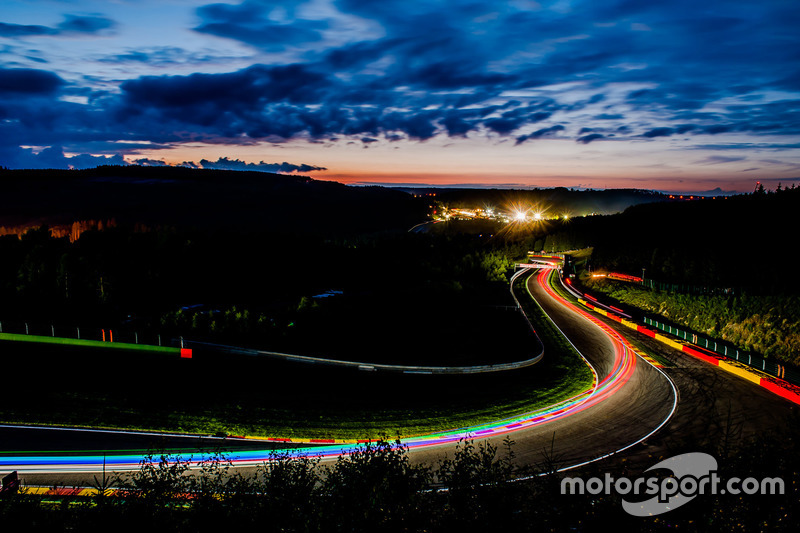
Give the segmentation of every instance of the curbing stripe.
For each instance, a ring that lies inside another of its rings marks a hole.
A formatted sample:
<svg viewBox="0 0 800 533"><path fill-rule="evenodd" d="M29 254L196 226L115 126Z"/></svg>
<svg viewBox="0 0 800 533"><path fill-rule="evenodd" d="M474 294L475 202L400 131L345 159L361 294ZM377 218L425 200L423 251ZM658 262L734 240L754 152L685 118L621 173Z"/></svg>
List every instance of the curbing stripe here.
<svg viewBox="0 0 800 533"><path fill-rule="evenodd" d="M647 328L616 316L612 313L594 306L583 299L578 298L578 302L589 309L621 323L626 326L691 356L719 367L729 373L736 375L764 388L773 393L795 403L800 405L800 387L795 386L781 379L751 370L740 364L733 361L729 361L723 356L717 357L700 352L700 347L687 342L674 340ZM663 368L659 363L645 354L636 351L636 353L655 366Z"/></svg>
<svg viewBox="0 0 800 533"><path fill-rule="evenodd" d="M797 404L800 404L800 388L791 384L782 381L777 378L770 377L768 378L761 378L760 385L771 392Z"/></svg>
<svg viewBox="0 0 800 533"><path fill-rule="evenodd" d="M761 376L747 370L738 366L725 361L720 360L718 363L718 366L726 371L739 376L750 381L759 385L761 384Z"/></svg>
<svg viewBox="0 0 800 533"><path fill-rule="evenodd" d="M683 346L682 351L694 357L705 361L711 364L718 366L720 361L718 358L705 354L696 349L689 346Z"/></svg>
<svg viewBox="0 0 800 533"><path fill-rule="evenodd" d="M637 325L637 331L646 335L654 339L656 335L655 331L649 329L643 326Z"/></svg>
<svg viewBox="0 0 800 533"><path fill-rule="evenodd" d="M661 334L656 333L654 338L659 341L680 351L683 351L683 345Z"/></svg>

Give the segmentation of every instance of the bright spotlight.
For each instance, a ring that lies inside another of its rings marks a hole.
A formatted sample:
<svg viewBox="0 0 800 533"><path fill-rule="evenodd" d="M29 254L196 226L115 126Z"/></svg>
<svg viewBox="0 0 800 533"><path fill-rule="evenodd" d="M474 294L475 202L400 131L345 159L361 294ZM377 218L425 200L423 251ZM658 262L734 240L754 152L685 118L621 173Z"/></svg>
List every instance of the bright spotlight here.
<svg viewBox="0 0 800 533"><path fill-rule="evenodd" d="M521 222L526 220L526 215L524 212L518 211L514 213L514 219Z"/></svg>
<svg viewBox="0 0 800 533"><path fill-rule="evenodd" d="M536 221L538 221L542 220L542 214L540 213L535 213L533 216Z"/></svg>

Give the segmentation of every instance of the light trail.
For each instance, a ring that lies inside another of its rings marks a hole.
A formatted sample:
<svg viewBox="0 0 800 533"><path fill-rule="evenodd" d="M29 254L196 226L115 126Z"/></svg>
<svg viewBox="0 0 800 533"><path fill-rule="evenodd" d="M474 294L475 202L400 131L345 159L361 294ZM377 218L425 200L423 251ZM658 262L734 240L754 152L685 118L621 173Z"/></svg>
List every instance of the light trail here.
<svg viewBox="0 0 800 533"><path fill-rule="evenodd" d="M592 387L562 402L515 417L504 419L481 425L400 439L402 444L412 450L421 449L455 443L464 439L496 437L538 426L573 415L598 404L615 394L628 380L634 372L636 364L636 353L619 334L601 321L565 299L550 286L550 278L555 275L554 266L540 268L536 280L550 297L596 326L610 339L614 352L614 360L610 372L600 382L594 369L590 364L594 377ZM114 455L68 455L64 454L0 456L0 468L29 473L97 472L105 468L110 471L123 471L138 470L146 455L141 453ZM280 455L332 458L352 452L362 443L328 445L279 450ZM234 466L256 466L274 459L276 450L239 450L225 454ZM192 465L199 465L214 458L211 453L172 455L173 460L190 460Z"/></svg>

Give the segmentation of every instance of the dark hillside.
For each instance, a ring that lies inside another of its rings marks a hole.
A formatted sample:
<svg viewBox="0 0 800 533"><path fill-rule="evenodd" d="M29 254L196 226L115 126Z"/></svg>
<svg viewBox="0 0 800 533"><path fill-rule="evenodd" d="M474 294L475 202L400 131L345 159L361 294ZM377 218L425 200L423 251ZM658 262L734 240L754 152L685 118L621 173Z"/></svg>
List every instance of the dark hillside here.
<svg viewBox="0 0 800 533"><path fill-rule="evenodd" d="M403 192L377 187L349 187L339 183L313 180L307 177L242 171L204 170L176 167L105 166L86 170L0 170L0 226L14 226L67 224L77 220L101 220L114 219L119 223L194 227L209 229L268 230L273 232L354 233L405 229L424 218L425 214L411 196Z"/></svg>
<svg viewBox="0 0 800 533"><path fill-rule="evenodd" d="M665 282L698 286L728 287L757 292L780 292L797 290L787 275L792 266L791 259L798 235L797 213L800 206L800 189L784 189L778 191L677 202L662 202L631 206L620 215L574 219L553 230L545 243L545 250L593 246L592 265L595 269L607 269L638 275L645 269L647 278Z"/></svg>

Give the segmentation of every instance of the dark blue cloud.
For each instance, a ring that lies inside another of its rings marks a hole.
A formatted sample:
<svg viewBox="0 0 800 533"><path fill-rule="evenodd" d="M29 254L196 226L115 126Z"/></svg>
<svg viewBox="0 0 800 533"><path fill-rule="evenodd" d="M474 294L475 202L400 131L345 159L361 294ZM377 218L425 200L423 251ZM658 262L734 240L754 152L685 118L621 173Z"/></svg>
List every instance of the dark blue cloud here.
<svg viewBox="0 0 800 533"><path fill-rule="evenodd" d="M65 101L64 97L82 93L50 72L22 69L0 69L0 150L2 157L0 164L9 165L8 161L16 159L9 151L24 146L43 146L62 147L69 152L85 153L89 152L114 154L123 150L134 151L141 148L158 149L167 143L180 141L177 124L167 130L158 124L137 123L137 117L120 116L119 96L99 93L86 94L89 100L88 104ZM27 161L37 154L20 151L20 160ZM126 145L117 142L126 140ZM36 160L42 160L42 156L37 156Z"/></svg>
<svg viewBox="0 0 800 533"><path fill-rule="evenodd" d="M51 168L74 168L78 169L91 168L101 165L121 165L126 164L121 153L109 156L96 156L89 154L80 154L70 157L65 156L61 146L55 146L49 147L37 153L30 149L4 146L0 143L0 164L12 168L40 169Z"/></svg>
<svg viewBox="0 0 800 533"><path fill-rule="evenodd" d="M158 160L147 158L141 158L135 159L133 161L134 164L142 166L170 166L166 162L162 160Z"/></svg>
<svg viewBox="0 0 800 533"><path fill-rule="evenodd" d="M551 136L561 131L565 130L564 126L560 125L554 125L554 126L537 130L529 134L525 135L518 136L516 139L516 145L520 144L528 140Z"/></svg>
<svg viewBox="0 0 800 533"><path fill-rule="evenodd" d="M11 149L0 146L0 159L3 165L13 168L42 169L49 168L73 168L77 169L92 168L101 165L128 165L121 153L104 156L97 156L89 154L79 154L72 156L65 156L62 146L55 146L46 148L37 153L31 149ZM222 157L215 161L203 159L198 163L188 161L180 165L196 168L258 171L276 173L303 173L328 170L323 167L308 164L276 163L247 163L243 161ZM165 161L146 158L133 159L132 163L144 166L169 166Z"/></svg>
<svg viewBox="0 0 800 533"><path fill-rule="evenodd" d="M290 42L312 42L322 39L318 29L306 27L302 27L274 24L266 24L255 27L247 27L239 24L225 23L208 23L196 28L196 31L233 39L239 40L269 51L279 51L285 49Z"/></svg>
<svg viewBox="0 0 800 533"><path fill-rule="evenodd" d="M712 125L703 129L704 133L713 134L727 133L733 129L731 126L727 125L720 124L718 125Z"/></svg>
<svg viewBox="0 0 800 533"><path fill-rule="evenodd" d="M443 115L441 122L449 136L464 136L475 128L477 123L477 118L472 110L465 110L451 109L446 111Z"/></svg>
<svg viewBox="0 0 800 533"><path fill-rule="evenodd" d="M0 95L8 95L12 94L25 95L52 94L65 84L64 80L55 74L47 71L31 69L0 69Z"/></svg>
<svg viewBox="0 0 800 533"><path fill-rule="evenodd" d="M500 117L487 119L484 121L484 125L495 132L503 135L507 135L524 125L536 123L548 119L552 115L551 111L545 109L558 107L550 101L533 103L524 107L520 107L503 112Z"/></svg>
<svg viewBox="0 0 800 533"><path fill-rule="evenodd" d="M370 63L382 58L389 52L402 44L403 40L386 39L378 41L360 42L326 51L322 57L322 61L333 69L340 71L354 71L361 68Z"/></svg>
<svg viewBox="0 0 800 533"><path fill-rule="evenodd" d="M459 109L437 96L399 100L392 89L377 84L355 87L345 84L330 73L325 73L323 65L294 65L283 66L256 65L233 73L146 77L123 82L119 117L128 121L154 122L162 126L192 124L196 131L232 138L259 139L271 137L289 138L302 134L317 138L340 134L357 135L401 134L408 138L426 140L441 132L453 135L463 135L482 126L502 135L508 135L519 127L548 119L560 107L554 100L542 99L523 105L519 102Z"/></svg>
<svg viewBox="0 0 800 533"><path fill-rule="evenodd" d="M721 42L743 42L742 32L753 23L739 5L724 16L687 17L679 10L690 5L682 0L673 8L640 6L626 2L578 2L568 14L545 3L542 10L466 1L455 11L450 3L438 0L421 3L393 0L378 2L340 0L335 3L340 10L378 23L384 29L384 36L325 50L285 79L302 87L293 97L274 89L268 67L257 67L215 79L186 78L185 87L208 81L214 93L231 83L237 87L223 91L237 96L240 105L198 89L186 91L176 79L162 87L177 100L192 103L196 96L216 113L229 115L248 136L290 136L305 132L317 137L332 134L374 135L396 131L418 139L427 139L441 131L458 137L481 128L506 136L529 124L549 119L555 111L573 111L608 101L601 87L608 82L646 82L655 88L630 93L629 100L636 110L660 110L666 122L683 119L688 112L702 110L707 103L742 89L741 76L733 83L719 83L733 78L732 72L708 69L707 57L714 56L715 65L741 68L742 62L755 71L764 59L742 48L732 55L728 45L723 46L724 61L705 48L697 50L698 41L710 35ZM319 33L323 27L310 27L296 15L296 2L282 3L284 34L270 34L276 4L249 0L236 5L212 4L197 10L203 22L197 29L262 47L292 46L320 37L304 33L303 27ZM542 109L504 109L482 104L507 90L576 81L596 83L599 90L586 100L570 105L553 104ZM743 124L731 126L729 118L704 116L678 127L672 124L654 125L644 136L663 135L670 127L675 132L713 133L746 129ZM518 60L499 66L534 41L554 41L530 61ZM162 109L171 106L158 86L150 100ZM626 115L610 111L596 116L598 120L624 120ZM358 107L368 104L407 110L388 113ZM414 101L396 91L397 86L420 91ZM192 109L205 126L215 122L201 109ZM366 74L364 68L381 60L379 71ZM314 101L323 107L312 110L301 107ZM580 142L590 142L598 138L579 134ZM771 125L762 120L758 126L767 132ZM620 64L640 65L633 69L619 69ZM135 94L134 82L122 89ZM772 37L758 46L773 47ZM457 90L457 96L435 95ZM142 94L153 85L141 83ZM307 84L302 74L312 75ZM573 15L579 8L584 16Z"/></svg>
<svg viewBox="0 0 800 533"><path fill-rule="evenodd" d="M96 34L114 28L116 25L115 21L102 16L92 15L71 15L67 14L63 22L58 24L57 29L63 33L73 33Z"/></svg>
<svg viewBox="0 0 800 533"><path fill-rule="evenodd" d="M22 37L48 35L56 35L60 32L54 28L38 25L25 25L4 23L0 22L0 37Z"/></svg>
<svg viewBox="0 0 800 533"><path fill-rule="evenodd" d="M335 11L327 20L312 19L303 1L246 0L238 3L214 3L197 8L196 33L231 39L268 53L291 49L292 62L260 64L225 73L134 77L120 83L104 80L84 82L104 89L84 89L48 71L9 68L0 73L0 145L64 146L71 153L88 146L114 154L115 141L150 142L156 148L191 141L248 144L300 137L320 142L332 139L429 139L435 135L464 136L476 132L515 138L517 144L550 136L569 137L584 145L598 139L659 138L674 135L717 135L733 132L754 135L800 135L800 107L797 100L766 101L765 93L800 89L800 47L797 33L800 17L792 2L766 0L756 3L713 0L699 8L695 0L675 0L669 3L622 0L522 3L463 0L455 10L452 1L334 0ZM144 47L110 54L99 61L126 67L183 65L219 65L220 59L174 47ZM112 20L98 15L70 15L53 27L0 23L0 35L10 39L62 34L96 35L115 28ZM344 17L353 28L372 28L368 31L342 31ZM66 101L76 96L89 99L83 106ZM38 55L20 47L16 57ZM127 143L131 153L146 145Z"/></svg>
<svg viewBox="0 0 800 533"><path fill-rule="evenodd" d="M650 130L644 133L643 136L649 138L671 136L676 131L671 128L665 127L659 127Z"/></svg>
<svg viewBox="0 0 800 533"><path fill-rule="evenodd" d="M203 22L194 29L198 32L236 40L269 51L280 51L293 44L306 43L318 41L322 38L321 31L328 27L327 22L314 20L291 20L287 22L277 23L269 18L270 13L279 6L285 9L288 15L293 14L294 9L299 2L270 2L246 1L238 5L222 4L212 4L200 7L197 12Z"/></svg>
<svg viewBox="0 0 800 533"><path fill-rule="evenodd" d="M415 85L421 85L431 89L453 89L467 87L488 86L497 86L507 83L514 78L501 74L476 71L464 67L463 63L449 60L441 60L431 63L427 63L407 72L404 78L405 82Z"/></svg>
<svg viewBox="0 0 800 533"><path fill-rule="evenodd" d="M240 71L222 74L193 74L186 76L149 76L124 82L120 85L127 102L133 105L144 105L168 109L190 109L200 111L205 107L214 107L213 111L220 113L228 109L247 108L257 104L266 104L274 102L304 103L310 104L319 102L322 98L321 90L330 88L334 84L323 75L304 66L296 64L292 65L271 67L256 65Z"/></svg>
<svg viewBox="0 0 800 533"><path fill-rule="evenodd" d="M236 159L230 159L226 157L221 157L214 161L202 159L197 163L193 161L185 161L178 166L194 168L232 170L257 171L275 173L288 173L297 172L304 173L327 170L326 168L313 165L303 164L294 164L285 162L281 163L266 163L262 161L258 163L249 163ZM170 166L166 161L147 158L133 159L132 164L144 166Z"/></svg>
<svg viewBox="0 0 800 533"><path fill-rule="evenodd" d="M262 161L259 163L249 163L236 159L232 160L226 157L222 157L215 161L211 161L202 159L197 166L201 168L212 169L239 170L252 170L277 173L306 172L327 170L326 168L312 165L304 164L297 165L285 162L281 163L266 163ZM188 166L194 166L194 162L193 164Z"/></svg>
<svg viewBox="0 0 800 533"><path fill-rule="evenodd" d="M596 140L605 138L606 137L602 134L597 133L593 133L588 135L577 138L576 142L583 144L588 144Z"/></svg>
<svg viewBox="0 0 800 533"><path fill-rule="evenodd" d="M106 32L104 30L111 30L116 26L116 22L111 19L97 15L72 15L68 14L64 16L64 20L55 27L51 27L39 25L25 25L6 23L0 22L0 37L18 37L53 36L61 35L78 34L92 35Z"/></svg>

